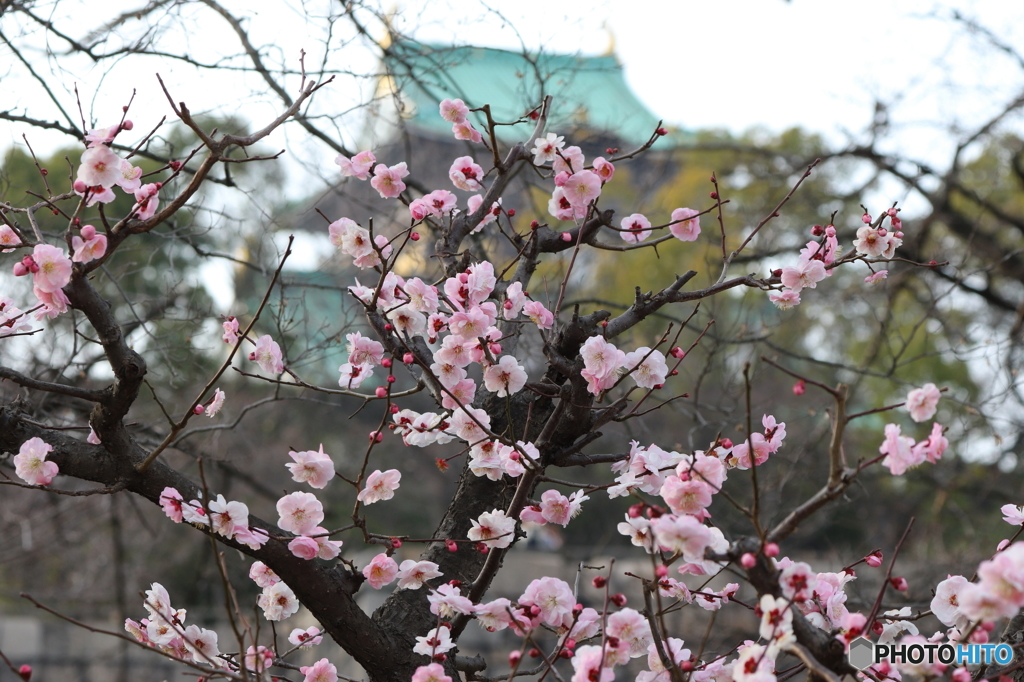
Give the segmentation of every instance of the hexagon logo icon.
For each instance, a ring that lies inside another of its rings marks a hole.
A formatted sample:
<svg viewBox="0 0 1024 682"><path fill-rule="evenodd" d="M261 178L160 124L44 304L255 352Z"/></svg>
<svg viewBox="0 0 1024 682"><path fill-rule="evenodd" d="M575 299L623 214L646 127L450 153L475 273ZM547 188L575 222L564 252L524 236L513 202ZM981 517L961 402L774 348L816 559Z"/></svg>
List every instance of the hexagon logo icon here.
<svg viewBox="0 0 1024 682"><path fill-rule="evenodd" d="M869 640L863 637L859 637L851 643L848 656L849 663L855 668L862 670L868 667L874 663L874 644Z"/></svg>

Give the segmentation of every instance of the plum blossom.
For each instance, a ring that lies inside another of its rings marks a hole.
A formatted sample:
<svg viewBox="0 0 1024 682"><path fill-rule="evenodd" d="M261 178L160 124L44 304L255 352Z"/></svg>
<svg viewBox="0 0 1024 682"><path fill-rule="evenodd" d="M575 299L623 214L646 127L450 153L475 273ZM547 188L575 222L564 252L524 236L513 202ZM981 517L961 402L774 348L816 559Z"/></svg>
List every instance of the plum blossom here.
<svg viewBox="0 0 1024 682"><path fill-rule="evenodd" d="M193 624L185 628L183 634L183 642L185 647L191 655L194 662L215 665L220 665L218 641L218 636L216 632Z"/></svg>
<svg viewBox="0 0 1024 682"><path fill-rule="evenodd" d="M466 406L453 413L450 430L459 438L469 443L475 443L486 438L487 434L485 430L490 428L490 416L482 409Z"/></svg>
<svg viewBox="0 0 1024 682"><path fill-rule="evenodd" d="M541 497L540 512L545 522L556 523L565 527L571 519L579 513L583 501L588 500L589 496L585 495L582 490L576 491L567 497L552 489L544 492Z"/></svg>
<svg viewBox="0 0 1024 682"><path fill-rule="evenodd" d="M357 494L357 499L364 504L368 505L376 502L389 500L394 497L394 492L399 486L401 474L397 469L391 469L384 472L376 470L367 477L364 488Z"/></svg>
<svg viewBox="0 0 1024 682"><path fill-rule="evenodd" d="M363 574L372 588L376 589L380 589L394 581L398 573L399 568L396 562L384 553L380 553L374 557L368 565L363 570Z"/></svg>
<svg viewBox="0 0 1024 682"><path fill-rule="evenodd" d="M879 270L864 278L864 282L867 284L874 284L878 282L887 278L888 272L887 270Z"/></svg>
<svg viewBox="0 0 1024 682"><path fill-rule="evenodd" d="M337 682L339 678L336 667L332 664L326 658L322 658L311 666L301 666L299 669L300 673L304 675L303 682Z"/></svg>
<svg viewBox="0 0 1024 682"><path fill-rule="evenodd" d="M627 514L625 517L625 522L621 522L616 526L620 534L630 537L631 542L635 546L642 547L649 553L653 551L653 533L650 520L640 517L632 517Z"/></svg>
<svg viewBox="0 0 1024 682"><path fill-rule="evenodd" d="M283 582L277 582L264 588L257 601L258 606L263 610L265 618L270 621L280 621L286 619L298 611L300 604L293 591Z"/></svg>
<svg viewBox="0 0 1024 682"><path fill-rule="evenodd" d="M615 168L613 164L602 157L596 157L593 162L593 172L596 173L603 183L608 183L613 177L615 172Z"/></svg>
<svg viewBox="0 0 1024 682"><path fill-rule="evenodd" d="M37 268L33 273L33 288L45 293L53 293L61 289L69 283L72 270L72 261L66 257L60 248L46 244L40 243L34 247L32 258Z"/></svg>
<svg viewBox="0 0 1024 682"><path fill-rule="evenodd" d="M120 165L120 176L115 182L121 189L127 193L134 193L141 185L142 168L133 166L131 162L126 159L122 159Z"/></svg>
<svg viewBox="0 0 1024 682"><path fill-rule="evenodd" d="M552 160L552 170L556 176L563 172L570 174L583 170L585 165L585 158L581 150L578 146L572 146L560 150Z"/></svg>
<svg viewBox="0 0 1024 682"><path fill-rule="evenodd" d="M548 163L553 162L557 156L557 152L564 147L564 138L553 133L549 132L545 137L539 137L535 140L532 152L534 157L534 164L539 166Z"/></svg>
<svg viewBox="0 0 1024 682"><path fill-rule="evenodd" d="M570 587L567 583L559 579L551 577L544 577L531 581L518 601L520 605L535 606L540 610L539 615L543 621L557 628L567 617L571 618L572 610L575 606L576 600Z"/></svg>
<svg viewBox="0 0 1024 682"><path fill-rule="evenodd" d="M174 487L165 487L160 496L159 502L164 512L170 519L176 523L181 523L183 519L182 507L183 499L180 493Z"/></svg>
<svg viewBox="0 0 1024 682"><path fill-rule="evenodd" d="M799 265L783 268L781 279L783 286L798 292L805 288L816 288L817 283L826 277L827 273L824 263L818 259L808 261L801 261Z"/></svg>
<svg viewBox="0 0 1024 682"><path fill-rule="evenodd" d="M317 489L323 489L335 475L335 469L334 464L330 456L324 452L322 443L318 451L289 451L289 455L294 461L286 464L292 475L294 481L302 483L304 482Z"/></svg>
<svg viewBox="0 0 1024 682"><path fill-rule="evenodd" d="M782 570L779 580L783 595L786 599L801 602L811 598L817 586L818 577L805 562L793 562Z"/></svg>
<svg viewBox="0 0 1024 682"><path fill-rule="evenodd" d="M280 578L268 567L262 561L255 561L250 568L249 577L261 588L266 588L280 581Z"/></svg>
<svg viewBox="0 0 1024 682"><path fill-rule="evenodd" d="M924 452L915 453L913 447L915 443L912 437L902 436L900 426L895 424L887 424L884 429L885 439L879 448L879 452L887 456L881 461L882 465L888 467L893 475L901 475L910 469L924 461Z"/></svg>
<svg viewBox="0 0 1024 682"><path fill-rule="evenodd" d="M647 620L642 614L631 608L625 608L607 617L607 635L616 637L628 644L628 654L630 658L640 657L647 653L647 648L652 642L652 634L650 626Z"/></svg>
<svg viewBox="0 0 1024 682"><path fill-rule="evenodd" d="M50 484L59 471L58 464L44 460L52 450L52 446L46 443L40 437L34 437L27 440L20 446L19 454L14 456L15 472L17 476L30 485L46 486Z"/></svg>
<svg viewBox="0 0 1024 682"><path fill-rule="evenodd" d="M216 499L209 502L208 506L213 530L229 539L233 539L237 528L248 528L248 508L244 503L236 501L229 502L219 493Z"/></svg>
<svg viewBox="0 0 1024 682"><path fill-rule="evenodd" d="M213 418L219 413L223 406L226 399L226 394L221 389L217 388L214 393L214 397L206 407L204 413L208 417Z"/></svg>
<svg viewBox="0 0 1024 682"><path fill-rule="evenodd" d="M83 225L80 231L81 236L76 235L72 237L72 246L74 254L72 258L72 262L87 263L102 257L105 254L107 246L107 237L103 234L98 234L92 225Z"/></svg>
<svg viewBox="0 0 1024 682"><path fill-rule="evenodd" d="M146 220L154 215L159 204L158 193L161 188L161 183L149 183L141 186L134 191L136 202L132 210L137 220Z"/></svg>
<svg viewBox="0 0 1024 682"><path fill-rule="evenodd" d="M609 667L604 667L602 662L605 657L601 646L585 645L577 648L572 659L572 664L574 672L570 682L612 682L615 677L614 671Z"/></svg>
<svg viewBox="0 0 1024 682"><path fill-rule="evenodd" d="M9 252L14 249L2 247L12 247L20 245L22 242L20 238L14 230L9 225L0 225L0 253L4 253Z"/></svg>
<svg viewBox="0 0 1024 682"><path fill-rule="evenodd" d="M408 175L407 165L404 161L390 167L381 164L377 165L374 170L374 176L371 180L371 186L380 193L382 198L397 198L406 188L406 184L401 180Z"/></svg>
<svg viewBox="0 0 1024 682"><path fill-rule="evenodd" d="M379 365L383 359L384 349L383 345L379 342L364 336L358 332L347 334L347 336L349 357L347 362L353 365L369 364L370 365Z"/></svg>
<svg viewBox="0 0 1024 682"><path fill-rule="evenodd" d="M652 232L650 222L646 217L639 213L635 213L623 218L620 224L621 230L619 234L624 241L632 243L638 243L647 239Z"/></svg>
<svg viewBox="0 0 1024 682"><path fill-rule="evenodd" d="M335 162L339 165L343 176L355 177L360 180L367 180L369 171L376 159L372 151L366 150L356 154L350 159L340 154L335 158Z"/></svg>
<svg viewBox="0 0 1024 682"><path fill-rule="evenodd" d="M284 530L300 535L307 535L324 520L323 504L311 493L301 492L295 492L281 498L276 505L279 516L278 526Z"/></svg>
<svg viewBox="0 0 1024 682"><path fill-rule="evenodd" d="M373 372L372 366L368 364L358 365L353 365L350 363L344 363L339 368L340 375L339 380L339 384L342 388L353 389L358 388Z"/></svg>
<svg viewBox="0 0 1024 682"><path fill-rule="evenodd" d="M693 516L666 514L650 521L657 544L669 551L677 551L682 553L685 560L691 562L698 562L703 560L704 550L711 542L711 534L708 528Z"/></svg>
<svg viewBox="0 0 1024 682"><path fill-rule="evenodd" d="M769 291L769 299L775 306L781 310L788 310L800 304L800 296L797 291L790 289L784 289L781 291Z"/></svg>
<svg viewBox="0 0 1024 682"><path fill-rule="evenodd" d="M483 217L473 230L469 234L474 234L480 231L485 226L495 221L500 214L501 210L500 198L497 202L492 203L491 210L485 213ZM483 201L483 197L479 194L474 194L468 198L467 203L468 214L472 214L476 213Z"/></svg>
<svg viewBox="0 0 1024 682"><path fill-rule="evenodd" d="M490 633L503 630L512 625L511 606L510 600L506 598L499 598L490 602L476 605L474 611L478 624ZM529 626L528 622L519 624Z"/></svg>
<svg viewBox="0 0 1024 682"><path fill-rule="evenodd" d="M115 124L105 128L99 128L90 130L85 134L85 139L88 143L87 147L91 148L103 145L109 144L121 130L120 124Z"/></svg>
<svg viewBox="0 0 1024 682"><path fill-rule="evenodd" d="M586 209L601 193L602 182L600 177L592 171L586 170L581 170L568 177L562 188L564 196L574 208Z"/></svg>
<svg viewBox="0 0 1024 682"><path fill-rule="evenodd" d="M945 625L961 628L966 624L968 619L959 609L959 593L970 583L965 577L958 575L949 576L935 587L935 593L930 605L933 614Z"/></svg>
<svg viewBox="0 0 1024 682"><path fill-rule="evenodd" d="M473 611L473 604L471 600L461 595L461 590L457 587L450 584L441 584L436 591L431 591L428 597L431 612L445 619L449 619L456 614L471 615Z"/></svg>
<svg viewBox="0 0 1024 682"><path fill-rule="evenodd" d="M412 678L412 682L452 682L451 677L447 676L443 666L438 663L431 663L427 665L418 667L415 671Z"/></svg>
<svg viewBox="0 0 1024 682"><path fill-rule="evenodd" d="M625 355L623 367L632 371L629 375L639 387L651 389L660 388L664 383L669 372L664 355L659 351L645 347L641 347Z"/></svg>
<svg viewBox="0 0 1024 682"><path fill-rule="evenodd" d="M894 232L881 232L882 228L877 228L866 225L858 229L854 246L857 252L873 258L891 259L894 255L895 249L902 245L902 239L896 237Z"/></svg>
<svg viewBox="0 0 1024 682"><path fill-rule="evenodd" d="M541 303L537 301L531 301L523 305L523 314L527 316L540 329L550 329L554 321L554 315Z"/></svg>
<svg viewBox="0 0 1024 682"><path fill-rule="evenodd" d="M495 393L499 398L515 394L525 386L527 379L526 371L517 361L515 357L510 355L505 355L496 363L487 367L483 374L484 384L487 390Z"/></svg>
<svg viewBox="0 0 1024 682"><path fill-rule="evenodd" d="M229 316L222 324L223 333L222 338L223 341L228 344L232 344L236 343L239 336L239 321L233 316Z"/></svg>
<svg viewBox="0 0 1024 682"><path fill-rule="evenodd" d="M548 213L559 220L568 221L585 218L587 211L586 207L575 206L571 203L566 195L563 187L556 187L548 203Z"/></svg>
<svg viewBox="0 0 1024 682"><path fill-rule="evenodd" d="M121 170L121 158L106 145L101 144L87 149L82 155L76 178L89 187L96 187L109 188L119 180L123 178Z"/></svg>
<svg viewBox="0 0 1024 682"><path fill-rule="evenodd" d="M936 412L941 393L934 383L928 383L920 388L914 389L908 393L905 406L910 413L912 419L916 422L923 422L933 417Z"/></svg>
<svg viewBox="0 0 1024 682"><path fill-rule="evenodd" d="M438 570L438 566L435 562L425 561L405 560L400 564L397 576L399 581L396 589L418 589L424 585L426 581L444 575Z"/></svg>
<svg viewBox="0 0 1024 682"><path fill-rule="evenodd" d="M480 182L484 175L483 170L470 156L456 158L449 170L449 177L453 184L458 188L467 191L477 191L481 190L483 186Z"/></svg>
<svg viewBox="0 0 1024 682"><path fill-rule="evenodd" d="M1003 515L1003 520L1011 525L1024 525L1024 506L1019 507L1011 504L1006 504L1001 507L1000 510Z"/></svg>
<svg viewBox="0 0 1024 682"><path fill-rule="evenodd" d="M304 630L300 628L296 628L288 635L288 640L291 644L304 648L308 648L319 644L323 641L322 631L315 625Z"/></svg>
<svg viewBox="0 0 1024 682"><path fill-rule="evenodd" d="M255 350L249 354L249 360L257 362L262 370L269 374L279 374L284 371L281 349L277 343L268 335L263 335L258 338L255 345Z"/></svg>
<svg viewBox="0 0 1024 682"><path fill-rule="evenodd" d="M311 560L317 557L319 550L319 546L315 539L304 536L299 536L292 539L288 544L288 548L294 556L306 560Z"/></svg>
<svg viewBox="0 0 1024 682"><path fill-rule="evenodd" d="M516 520L506 516L504 511L496 509L489 512L485 512L477 519L472 520L473 527L467 533L469 539L478 542L482 542L491 548L505 548L511 545L514 535Z"/></svg>
<svg viewBox="0 0 1024 682"><path fill-rule="evenodd" d="M939 460L948 446L948 440L943 436L944 430L941 424L933 423L933 428L928 438L913 445L913 457L933 464Z"/></svg>
<svg viewBox="0 0 1024 682"><path fill-rule="evenodd" d="M467 118L469 113L469 109L462 99L450 99L446 98L440 102L439 108L441 117L446 121L452 123L463 123Z"/></svg>
<svg viewBox="0 0 1024 682"><path fill-rule="evenodd" d="M479 144L482 140L482 135L474 126L467 121L459 122L453 124L452 131L456 140L467 140Z"/></svg>
<svg viewBox="0 0 1024 682"><path fill-rule="evenodd" d="M417 644L413 648L414 653L430 656L445 653L449 651L457 645L451 640L449 627L438 627L430 630L423 636L416 637Z"/></svg>
<svg viewBox="0 0 1024 682"><path fill-rule="evenodd" d="M693 209L687 208L677 208L672 211L671 216L672 223L669 227L670 233L678 239L685 242L695 241L698 237L701 231L699 220L699 212Z"/></svg>

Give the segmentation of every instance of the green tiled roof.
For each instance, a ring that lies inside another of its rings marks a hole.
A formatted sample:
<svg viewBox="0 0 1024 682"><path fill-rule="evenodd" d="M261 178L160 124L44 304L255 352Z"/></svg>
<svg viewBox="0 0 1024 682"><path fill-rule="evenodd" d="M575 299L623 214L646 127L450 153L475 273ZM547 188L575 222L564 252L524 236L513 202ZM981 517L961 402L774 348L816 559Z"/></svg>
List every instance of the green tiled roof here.
<svg viewBox="0 0 1024 682"><path fill-rule="evenodd" d="M400 42L391 45L387 50L388 66L402 92L405 109L402 114L406 124L421 131L441 136L451 136L451 124L443 120L438 113L438 102L445 98L462 98L472 109L489 103L496 121L514 121L541 102L544 95L553 95L553 108L548 129L559 133L582 129L605 134L630 145L645 143L658 124L658 118L646 109L626 84L621 66L614 56L580 56L543 53L526 57L521 53L485 47L449 47L411 42ZM498 128L505 140L521 139L530 132L529 124ZM671 136L658 141L658 147L673 146ZM479 129L483 119L474 121Z"/></svg>

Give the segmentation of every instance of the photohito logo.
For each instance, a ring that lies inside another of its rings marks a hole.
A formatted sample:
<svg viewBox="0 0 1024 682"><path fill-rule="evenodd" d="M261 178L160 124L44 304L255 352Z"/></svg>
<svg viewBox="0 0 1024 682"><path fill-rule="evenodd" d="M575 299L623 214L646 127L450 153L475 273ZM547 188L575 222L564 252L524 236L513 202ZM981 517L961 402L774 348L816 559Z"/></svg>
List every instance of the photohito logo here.
<svg viewBox="0 0 1024 682"><path fill-rule="evenodd" d="M1011 662L1014 656L1013 649L1008 643L997 643L956 645L947 643L875 644L862 636L851 643L848 658L851 665L859 670L884 661L893 664L900 663L919 664L923 663L962 664L992 664L1005 665Z"/></svg>

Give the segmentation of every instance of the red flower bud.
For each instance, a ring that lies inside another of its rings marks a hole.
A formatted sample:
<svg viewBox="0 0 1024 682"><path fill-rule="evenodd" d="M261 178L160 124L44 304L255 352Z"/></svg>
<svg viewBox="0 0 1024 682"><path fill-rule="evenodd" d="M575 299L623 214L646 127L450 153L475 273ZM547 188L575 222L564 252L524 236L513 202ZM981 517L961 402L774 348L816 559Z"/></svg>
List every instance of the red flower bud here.
<svg viewBox="0 0 1024 682"><path fill-rule="evenodd" d="M772 558L779 555L780 551L778 544L774 543L767 543L764 547L764 554L768 557Z"/></svg>
<svg viewBox="0 0 1024 682"><path fill-rule="evenodd" d="M387 389L382 386L375 388L375 394L377 398L385 398L387 395Z"/></svg>
<svg viewBox="0 0 1024 682"><path fill-rule="evenodd" d="M905 578L901 577L891 577L889 581L893 588L899 591L903 592L907 591L909 587L907 582Z"/></svg>
<svg viewBox="0 0 1024 682"><path fill-rule="evenodd" d="M609 598L612 603L620 608L625 606L627 603L627 599L625 595L621 593L617 593L610 596Z"/></svg>
<svg viewBox="0 0 1024 682"><path fill-rule="evenodd" d="M514 217L516 213L515 209L510 209L507 211L507 215L510 217Z"/></svg>
<svg viewBox="0 0 1024 682"><path fill-rule="evenodd" d="M126 131L130 131L134 128L134 124L131 120L125 119L121 125L121 129Z"/></svg>
<svg viewBox="0 0 1024 682"><path fill-rule="evenodd" d="M412 232L410 235L410 239L413 241L418 241L420 238L420 234L417 232Z"/></svg>
<svg viewBox="0 0 1024 682"><path fill-rule="evenodd" d="M535 648L531 648L528 652L528 655L532 658L539 658L541 657L541 653L539 649Z"/></svg>
<svg viewBox="0 0 1024 682"><path fill-rule="evenodd" d="M171 161L167 164L173 171L177 172L183 167L183 163L179 161Z"/></svg>
<svg viewBox="0 0 1024 682"><path fill-rule="evenodd" d="M397 405L393 404L390 407L390 411L392 414L396 414L400 411Z"/></svg>
<svg viewBox="0 0 1024 682"><path fill-rule="evenodd" d="M662 136L668 135L668 131L664 127L660 127L655 131L657 135Z"/></svg>
<svg viewBox="0 0 1024 682"><path fill-rule="evenodd" d="M509 652L508 657L509 665L514 668L518 665L521 659L522 655L519 650L514 650Z"/></svg>
<svg viewBox="0 0 1024 682"><path fill-rule="evenodd" d="M755 566L756 562L756 558L753 553L747 552L742 555L741 560L741 565L745 568L749 569Z"/></svg>
<svg viewBox="0 0 1024 682"><path fill-rule="evenodd" d="M199 415L203 414L205 411L205 407L201 404L197 404L193 409L194 414Z"/></svg>
<svg viewBox="0 0 1024 682"><path fill-rule="evenodd" d="M619 148L613 147L608 147L610 148L606 148L606 153L610 155L613 155L619 152Z"/></svg>
<svg viewBox="0 0 1024 682"><path fill-rule="evenodd" d="M458 544L453 540L449 539L445 541L446 549L450 552L456 552L458 549Z"/></svg>
<svg viewBox="0 0 1024 682"><path fill-rule="evenodd" d="M531 229L535 230L539 228L540 225L538 221L534 219L534 220L531 221L530 225Z"/></svg>
<svg viewBox="0 0 1024 682"><path fill-rule="evenodd" d="M709 195L711 199L716 199L716 201L719 197L719 196L717 191L713 191L709 193Z"/></svg>
<svg viewBox="0 0 1024 682"><path fill-rule="evenodd" d="M415 361L415 356L411 352L407 352L403 354L403 363L408 364L413 364Z"/></svg>
<svg viewBox="0 0 1024 682"><path fill-rule="evenodd" d="M19 675L25 682L29 682L31 678L33 670L31 666L27 664L22 664L18 670Z"/></svg>
<svg viewBox="0 0 1024 682"><path fill-rule="evenodd" d="M402 542L399 538L393 537L390 540L390 544L392 548L396 549L402 547Z"/></svg>
<svg viewBox="0 0 1024 682"><path fill-rule="evenodd" d="M599 589L604 588L607 583L607 579L603 576L598 575L592 579L592 583L594 587Z"/></svg>
<svg viewBox="0 0 1024 682"><path fill-rule="evenodd" d="M396 377L393 375L389 375L387 378L387 382L389 383L393 383L396 381Z"/></svg>
<svg viewBox="0 0 1024 682"><path fill-rule="evenodd" d="M799 396L804 394L806 390L806 384L805 380L801 379L794 384L792 389L793 394Z"/></svg>

